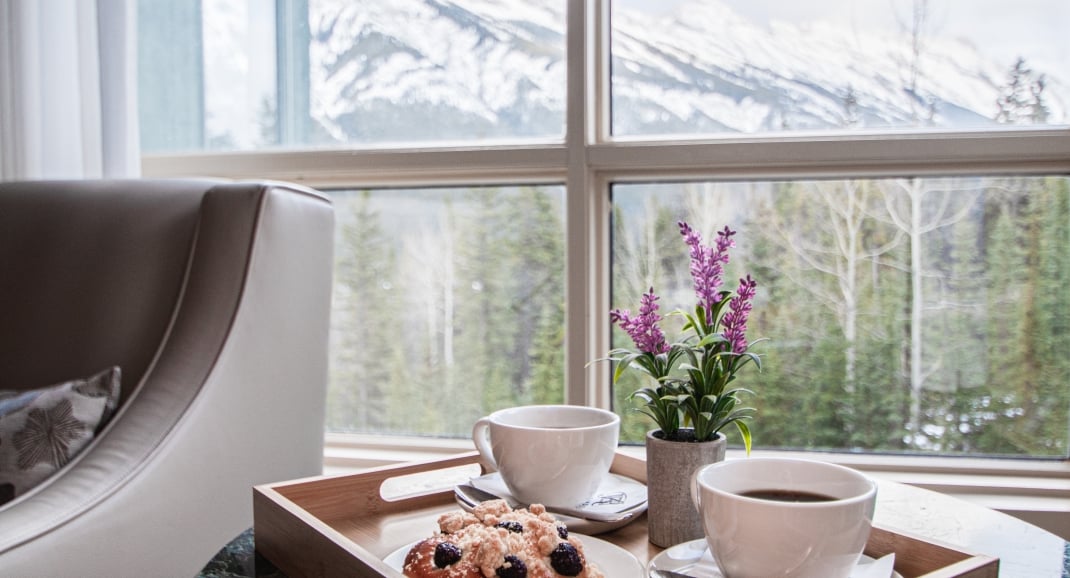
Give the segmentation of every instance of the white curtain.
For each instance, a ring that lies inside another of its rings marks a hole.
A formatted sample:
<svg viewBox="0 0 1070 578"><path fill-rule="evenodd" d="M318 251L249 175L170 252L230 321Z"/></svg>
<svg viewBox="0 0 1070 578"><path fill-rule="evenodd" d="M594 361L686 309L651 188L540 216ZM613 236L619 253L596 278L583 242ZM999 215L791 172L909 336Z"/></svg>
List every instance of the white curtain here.
<svg viewBox="0 0 1070 578"><path fill-rule="evenodd" d="M0 0L0 180L137 177L140 173L140 152L138 142L136 0Z"/></svg>

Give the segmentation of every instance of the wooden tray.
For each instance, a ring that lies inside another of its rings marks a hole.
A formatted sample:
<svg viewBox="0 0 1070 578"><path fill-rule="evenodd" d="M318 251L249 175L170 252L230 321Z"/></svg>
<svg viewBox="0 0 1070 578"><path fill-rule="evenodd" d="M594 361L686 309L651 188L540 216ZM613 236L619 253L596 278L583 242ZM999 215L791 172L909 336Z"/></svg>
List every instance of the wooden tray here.
<svg viewBox="0 0 1070 578"><path fill-rule="evenodd" d="M382 559L399 548L434 532L438 515L457 508L451 486L399 498L383 498L383 486L403 476L410 477L421 473L428 479L442 478L442 471L463 467L477 468L478 453L469 452L452 458L376 468L352 475L326 476L261 485L253 488L254 522L256 549L290 577L306 576L384 576L397 578L403 575L386 565ZM865 553L873 558L896 552L895 569L906 578L997 578L999 565L997 558L966 553L949 546L876 525L871 533ZM599 537L632 552L644 564L663 550L649 543L646 534L646 519L644 515L637 521ZM646 471L643 459L618 453L611 468L613 472L645 482Z"/></svg>

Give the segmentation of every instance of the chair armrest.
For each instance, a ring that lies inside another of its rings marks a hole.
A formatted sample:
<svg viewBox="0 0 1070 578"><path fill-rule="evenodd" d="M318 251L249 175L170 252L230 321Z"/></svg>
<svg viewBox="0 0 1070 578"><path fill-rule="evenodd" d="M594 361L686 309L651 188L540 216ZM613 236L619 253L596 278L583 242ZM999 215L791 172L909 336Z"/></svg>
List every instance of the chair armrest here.
<svg viewBox="0 0 1070 578"><path fill-rule="evenodd" d="M148 575L193 575L220 546L252 523L251 487L256 484L317 474L321 471L333 239L333 213L329 200L311 190L275 183L232 183L216 185L205 194L181 295L164 338L147 371L111 423L85 451L45 484L0 510L0 567L13 574Z"/></svg>

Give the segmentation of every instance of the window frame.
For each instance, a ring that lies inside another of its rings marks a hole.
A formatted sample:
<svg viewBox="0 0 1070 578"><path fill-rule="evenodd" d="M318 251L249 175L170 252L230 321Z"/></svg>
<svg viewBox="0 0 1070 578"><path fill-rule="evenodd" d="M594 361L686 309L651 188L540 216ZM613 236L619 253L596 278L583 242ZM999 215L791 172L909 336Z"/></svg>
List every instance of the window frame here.
<svg viewBox="0 0 1070 578"><path fill-rule="evenodd" d="M142 155L142 174L146 177L208 176L239 179L280 179L320 188L403 187L560 182L566 184L566 402L610 408L612 398L607 367L588 363L609 349L609 238L610 188L612 183L691 179L895 177L972 174L1005 175L1070 174L1070 126L951 132L922 130L895 130L877 133L792 133L784 136L666 139L639 137L615 139L610 136L609 51L609 0L567 0L566 45L567 69L566 128L564 139L381 146L366 148ZM343 436L328 434L328 455L349 456L351 466L383 449L400 460L432 451L458 451L471 445L464 440L442 444L383 436ZM1070 460L980 460L1021 475L1013 485L1021 495L1042 495L1062 500L1070 497ZM987 481L969 481L979 471L962 460L883 455L821 454L826 459L864 463L865 467L899 473L938 472L954 474L957 487L992 487ZM1045 481L1037 494L1026 479L1057 480L1063 488L1054 492Z"/></svg>

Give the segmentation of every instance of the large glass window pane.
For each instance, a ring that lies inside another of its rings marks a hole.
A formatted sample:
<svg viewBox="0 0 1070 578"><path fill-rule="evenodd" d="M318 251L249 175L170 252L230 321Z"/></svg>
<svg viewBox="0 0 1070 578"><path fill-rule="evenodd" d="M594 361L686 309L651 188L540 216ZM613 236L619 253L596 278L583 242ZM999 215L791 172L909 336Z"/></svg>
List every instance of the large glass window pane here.
<svg viewBox="0 0 1070 578"><path fill-rule="evenodd" d="M908 127L951 129L991 128L1003 125L1065 125L1070 97L1070 35L1065 34L1070 5L1062 0L1039 0L978 2L974 0L888 0L883 2L768 0L614 0L612 7L612 130L615 135L722 133L758 133L817 130L879 130Z"/></svg>
<svg viewBox="0 0 1070 578"><path fill-rule="evenodd" d="M379 143L465 141L530 138L562 138L564 130L565 66L564 62L565 0L531 3L520 0L459 0L448 4L423 0L278 0L274 2L247 0L180 0L164 3L141 0L139 22L142 86L141 119L143 147L148 153L206 149L234 150L278 147L327 147ZM173 89L183 94L177 109Z"/></svg>
<svg viewBox="0 0 1070 578"><path fill-rule="evenodd" d="M353 191L332 192L336 213L336 249L327 424L328 431L469 436L473 422L495 409L521 404L562 403L564 395L564 187L555 185Z"/></svg>
<svg viewBox="0 0 1070 578"><path fill-rule="evenodd" d="M754 349L763 356L762 372L744 369L735 384L757 392L749 399L760 412L752 425L756 447L922 452L1066 457L1070 400L1070 254L1070 179L1060 176L618 184L612 188L613 213L612 270L613 306L636 311L641 293L653 286L663 314L696 304L687 248L675 223L686 219L710 242L724 225L737 231L724 287L734 290L738 278L750 273L759 284L747 338L769 338ZM628 371L615 390L617 409L625 417L624 438L637 441L652 424L628 397L639 382ZM681 319L670 316L662 322L670 339L679 333ZM612 345L632 347L627 335L615 328Z"/></svg>

